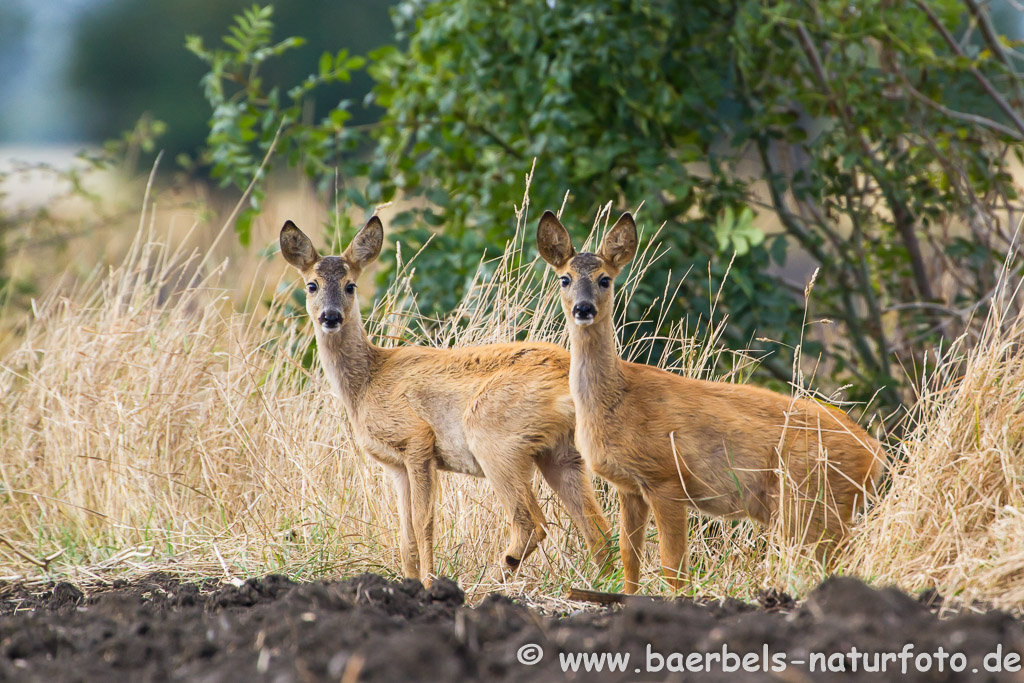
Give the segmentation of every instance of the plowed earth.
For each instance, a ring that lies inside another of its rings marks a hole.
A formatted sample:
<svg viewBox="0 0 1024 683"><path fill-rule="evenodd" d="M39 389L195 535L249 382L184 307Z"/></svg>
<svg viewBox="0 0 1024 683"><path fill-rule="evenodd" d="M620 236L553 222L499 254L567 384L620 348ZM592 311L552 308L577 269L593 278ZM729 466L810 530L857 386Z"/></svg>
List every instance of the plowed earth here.
<svg viewBox="0 0 1024 683"><path fill-rule="evenodd" d="M760 604L633 598L625 606L543 616L501 595L490 595L475 607L464 606L464 595L455 583L441 578L427 591L418 581L391 582L370 573L342 581L298 583L273 575L236 586L215 582L187 583L161 573L127 583L81 588L64 582L42 587L0 582L0 681L276 681L590 681L777 680L800 681L885 681L1024 680L1024 673L1014 670L1013 655L1024 652L1024 628L1019 620L1001 611L970 612L939 619L934 595L915 598L893 589L875 589L849 578L828 579L797 604L784 595L764 594ZM572 656L605 653L630 656L622 671L588 670L581 659L572 673ZM913 647L905 675L899 659L886 663L886 673L863 671L880 663L872 654L898 653L909 643ZM963 654L964 671L951 671L951 653ZM922 671L921 654L929 655L929 671ZM814 672L810 670L813 653L820 655ZM939 671L939 647L947 654ZM724 648L738 658L721 656ZM1003 671L989 671L996 662Z"/></svg>

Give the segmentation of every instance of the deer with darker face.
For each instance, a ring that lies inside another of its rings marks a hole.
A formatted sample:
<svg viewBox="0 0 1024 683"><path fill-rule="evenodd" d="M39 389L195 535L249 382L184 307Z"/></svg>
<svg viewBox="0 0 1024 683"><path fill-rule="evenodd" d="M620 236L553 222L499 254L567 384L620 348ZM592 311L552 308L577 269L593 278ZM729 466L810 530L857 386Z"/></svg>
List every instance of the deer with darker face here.
<svg viewBox="0 0 1024 683"><path fill-rule="evenodd" d="M358 277L379 254L383 243L383 223L375 216L370 219L341 256L320 256L307 236L289 220L280 231L282 256L303 276L307 311L314 325L319 357L330 383L344 405L357 446L384 465L393 482L400 516L400 546L404 575L429 582L434 573L433 548L435 495L438 470L486 477L511 524L511 537L499 565L501 578L513 573L545 537L545 519L533 492L532 479L538 468L582 533L592 556L601 566L607 567L609 526L597 502L590 476L573 442L574 408L568 390L569 355L562 349L547 343L512 343L450 349L409 346L382 348L367 340L356 295Z"/></svg>
<svg viewBox="0 0 1024 683"><path fill-rule="evenodd" d="M605 237L597 253L577 253L564 226L550 210L539 221L537 237L540 254L556 271L570 342L570 390L576 409L576 444L591 469L616 487L620 504L619 538L627 593L637 591L640 552L652 510L658 532L661 566L670 584L677 590L684 586L687 573L688 508L728 518L745 516L765 525L778 519L787 538L812 545L822 559L846 536L851 519L880 475L883 460L879 444L840 410L751 386L690 379L650 366L623 361L617 357L613 316L614 279L637 252L638 238L633 216L624 213Z"/></svg>

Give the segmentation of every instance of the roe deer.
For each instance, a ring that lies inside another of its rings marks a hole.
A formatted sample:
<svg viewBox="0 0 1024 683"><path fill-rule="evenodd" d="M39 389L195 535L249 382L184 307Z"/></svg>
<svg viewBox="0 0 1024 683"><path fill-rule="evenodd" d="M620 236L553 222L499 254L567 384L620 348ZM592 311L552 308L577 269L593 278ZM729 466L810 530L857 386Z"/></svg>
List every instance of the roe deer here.
<svg viewBox="0 0 1024 683"><path fill-rule="evenodd" d="M609 526L595 497L592 481L573 442L574 408L568 392L569 357L564 349L548 343L512 343L451 349L410 346L384 349L368 342L355 293L357 276L378 256L384 239L381 220L373 215L341 256L320 257L309 238L289 220L280 230L282 256L301 273L305 283L307 312L314 323L320 361L332 386L344 405L358 446L384 465L394 481L400 517L401 555L404 575L430 582L434 570L433 555L434 496L437 469L486 477L511 521L511 538L499 568L502 577L515 571L545 537L545 519L531 488L535 464L581 531L592 557L607 570Z"/></svg>
<svg viewBox="0 0 1024 683"><path fill-rule="evenodd" d="M569 233L550 210L540 218L537 237L540 254L553 267L560 280L561 305L569 323L570 355L570 391L576 407L576 444L590 468L617 487L621 514L619 534L626 593L638 588L639 556L652 508L658 533L661 565L672 588L679 591L687 573L687 507L728 518L747 516L764 525L778 518L788 539L817 544L819 558L844 537L855 510L865 503L866 488L876 482L883 464L879 444L841 411L756 387L690 379L651 366L623 361L617 357L613 321L613 280L636 253L638 240L634 219L624 213L605 237L597 254L575 252Z"/></svg>

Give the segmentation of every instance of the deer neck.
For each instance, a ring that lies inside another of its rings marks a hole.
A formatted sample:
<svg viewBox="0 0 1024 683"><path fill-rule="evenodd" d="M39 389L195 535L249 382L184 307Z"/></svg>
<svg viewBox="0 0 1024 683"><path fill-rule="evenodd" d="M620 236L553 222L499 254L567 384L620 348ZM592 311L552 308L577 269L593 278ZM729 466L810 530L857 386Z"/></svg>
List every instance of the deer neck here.
<svg viewBox="0 0 1024 683"><path fill-rule="evenodd" d="M577 406L577 412L596 410L614 401L624 388L624 380L620 367L620 361L616 352L614 327L610 314L588 327L581 327L569 321L570 355L570 391Z"/></svg>
<svg viewBox="0 0 1024 683"><path fill-rule="evenodd" d="M360 318L357 313L351 320L345 322L337 333L327 334L317 326L316 333L319 356L325 372L335 392L343 400L351 415L361 401L372 375L374 364L380 350L369 342Z"/></svg>

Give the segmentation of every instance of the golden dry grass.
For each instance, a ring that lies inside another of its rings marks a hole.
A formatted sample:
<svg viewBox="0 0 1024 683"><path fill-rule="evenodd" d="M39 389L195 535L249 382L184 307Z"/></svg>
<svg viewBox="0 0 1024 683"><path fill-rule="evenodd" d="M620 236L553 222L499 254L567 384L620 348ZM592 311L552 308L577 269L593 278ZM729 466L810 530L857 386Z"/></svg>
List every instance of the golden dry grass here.
<svg viewBox="0 0 1024 683"><path fill-rule="evenodd" d="M981 601L1012 609L1024 607L1024 369L1024 319L1019 308L1020 284L1006 267L991 300L991 307L978 338L969 345L963 336L948 349L936 353L911 417L909 432L899 445L889 489L862 523L850 546L849 570L882 584L894 584L908 590L935 588L943 595L965 604Z"/></svg>

